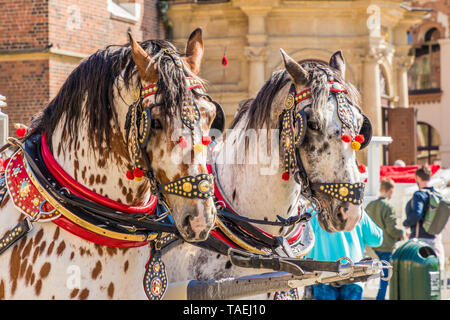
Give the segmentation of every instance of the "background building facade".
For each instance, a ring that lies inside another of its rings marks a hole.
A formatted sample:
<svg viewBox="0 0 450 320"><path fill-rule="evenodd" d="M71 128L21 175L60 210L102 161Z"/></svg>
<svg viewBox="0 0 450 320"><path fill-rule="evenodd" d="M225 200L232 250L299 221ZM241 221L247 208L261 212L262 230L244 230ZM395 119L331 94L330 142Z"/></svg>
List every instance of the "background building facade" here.
<svg viewBox="0 0 450 320"><path fill-rule="evenodd" d="M174 41L182 45L184 40L195 27L201 26L204 31L206 50L201 76L210 82L210 92L224 105L229 119L233 116L239 101L254 96L268 78L272 72L282 67L282 62L279 49L283 48L290 56L296 60L311 58L329 61L331 55L338 50L342 50L347 63L347 78L360 89L363 101L362 108L372 121L375 135L383 135L382 112L382 101L391 107L408 107L408 91L407 72L411 62L408 54L410 47L407 41L407 31L411 26L420 22L424 12L413 9L401 1L307 1L281 0L231 0L227 1L199 1L195 3L187 1L172 1L167 15L173 24ZM224 52L229 60L229 66L224 68L220 62Z"/></svg>
<svg viewBox="0 0 450 320"><path fill-rule="evenodd" d="M450 118L450 62L448 58L450 51L450 36L449 29L450 3L446 0L439 0L435 1L413 1L415 6L431 9L422 22L412 27L409 33L409 41L412 45L412 54L415 58L414 63L411 67L408 74L409 92L409 98L411 106L417 109L418 131L418 162L431 164L435 162L441 163L443 167L450 168L450 126L448 122Z"/></svg>

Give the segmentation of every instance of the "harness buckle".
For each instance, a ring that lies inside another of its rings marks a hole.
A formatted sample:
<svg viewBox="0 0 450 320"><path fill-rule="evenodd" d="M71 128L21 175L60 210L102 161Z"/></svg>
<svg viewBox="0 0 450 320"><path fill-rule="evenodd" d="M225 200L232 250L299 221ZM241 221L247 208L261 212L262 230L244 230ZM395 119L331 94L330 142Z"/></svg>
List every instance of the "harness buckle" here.
<svg viewBox="0 0 450 320"><path fill-rule="evenodd" d="M381 260L382 267L380 268L383 269L387 269L388 271L388 273L386 277L382 276L379 278L384 281L389 281L392 276L393 272L393 267L389 264L390 263L384 260Z"/></svg>
<svg viewBox="0 0 450 320"><path fill-rule="evenodd" d="M120 225L120 226L130 232L134 232L133 233L137 231L137 229L134 225L132 226Z"/></svg>
<svg viewBox="0 0 450 320"><path fill-rule="evenodd" d="M342 257L337 260L337 262L346 261L348 261L348 264L345 264L350 266L346 267L345 265L345 269L341 270L341 268L344 266L340 265L339 267L340 271L339 270L338 275L342 278L344 278L349 275L353 273L354 269L354 264L352 260L350 258L346 257ZM348 270L345 270L346 269Z"/></svg>
<svg viewBox="0 0 450 320"><path fill-rule="evenodd" d="M221 210L225 208L226 208L226 203L222 200L217 200L215 203L217 209Z"/></svg>

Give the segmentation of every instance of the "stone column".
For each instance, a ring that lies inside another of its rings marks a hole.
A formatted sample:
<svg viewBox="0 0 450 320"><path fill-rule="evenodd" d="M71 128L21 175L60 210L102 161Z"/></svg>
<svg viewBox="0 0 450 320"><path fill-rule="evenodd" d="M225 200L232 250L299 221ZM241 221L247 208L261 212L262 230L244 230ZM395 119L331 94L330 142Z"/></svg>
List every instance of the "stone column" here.
<svg viewBox="0 0 450 320"><path fill-rule="evenodd" d="M248 18L248 32L247 37L248 45L245 49L245 54L248 60L249 65L248 86L248 91L249 97L254 97L266 80L265 73L265 65L267 53L267 48L266 43L267 39L266 30L266 16L272 7L252 6L241 6L241 8Z"/></svg>
<svg viewBox="0 0 450 320"><path fill-rule="evenodd" d="M408 95L409 97L408 86L408 71L412 64L415 58L408 56L408 53L410 46L406 46L408 47L397 48L395 57L394 62L397 86L398 102L397 107L405 107L403 108L409 107L409 102Z"/></svg>
<svg viewBox="0 0 450 320"><path fill-rule="evenodd" d="M366 206L370 201L375 200L379 192L380 180L380 166L382 165L381 160L380 154L382 151L382 146L392 143L392 138L384 136L373 136L368 148L367 154L368 176L364 201Z"/></svg>
<svg viewBox="0 0 450 320"><path fill-rule="evenodd" d="M381 99L380 76L380 69L379 67L381 55L373 50L372 50L362 58L363 66L362 89L362 97L363 103L362 108L371 121L373 130L373 136L382 136L382 118Z"/></svg>
<svg viewBox="0 0 450 320"><path fill-rule="evenodd" d="M248 91L249 97L255 97L257 93L263 85L266 79L265 76L265 65L267 49L266 47L258 47L247 46L245 49L245 54L247 58L249 65L248 87Z"/></svg>

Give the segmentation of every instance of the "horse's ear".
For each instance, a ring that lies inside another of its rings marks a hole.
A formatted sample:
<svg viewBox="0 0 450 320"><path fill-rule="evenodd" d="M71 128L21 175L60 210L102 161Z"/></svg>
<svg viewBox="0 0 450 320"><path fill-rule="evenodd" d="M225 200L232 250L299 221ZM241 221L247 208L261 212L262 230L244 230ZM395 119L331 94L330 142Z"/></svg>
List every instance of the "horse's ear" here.
<svg viewBox="0 0 450 320"><path fill-rule="evenodd" d="M138 72L141 79L153 83L158 80L158 72L154 63L150 64L151 58L145 50L138 44L130 33L128 33L129 38L132 51L132 57L138 69Z"/></svg>
<svg viewBox="0 0 450 320"><path fill-rule="evenodd" d="M196 75L199 73L200 69L201 62L204 52L204 44L202 36L202 29L197 27L191 34L187 42L185 51L186 55L185 61L189 66L191 71Z"/></svg>
<svg viewBox="0 0 450 320"><path fill-rule="evenodd" d="M342 51L336 51L338 52L334 53L330 59L329 65L335 69L340 71L341 75L341 77L345 79L345 73L346 69L344 57Z"/></svg>
<svg viewBox="0 0 450 320"><path fill-rule="evenodd" d="M285 68L296 84L301 85L305 85L308 83L309 79L309 75L307 71L298 63L291 58L284 50L280 48L280 51L283 58Z"/></svg>

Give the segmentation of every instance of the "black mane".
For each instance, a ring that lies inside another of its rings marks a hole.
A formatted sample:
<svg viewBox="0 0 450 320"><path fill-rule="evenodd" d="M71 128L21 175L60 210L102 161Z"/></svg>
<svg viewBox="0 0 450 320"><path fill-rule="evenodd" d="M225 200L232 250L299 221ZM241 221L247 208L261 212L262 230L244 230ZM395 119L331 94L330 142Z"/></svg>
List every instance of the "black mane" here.
<svg viewBox="0 0 450 320"><path fill-rule="evenodd" d="M273 72L270 78L260 90L255 98L246 102L238 111L230 126L231 129L235 127L244 114L248 113L248 121L245 129L255 129L270 125L271 110L273 106L273 101L275 97L280 91L291 79L287 71L283 69ZM309 72L310 76L310 80L306 87L311 88L313 99L313 109L319 117L318 121L325 121L319 118L327 102L329 93L328 79L324 70L330 70L334 73L335 80L341 83L347 89L350 100L357 104L359 103L359 96L358 92L354 86L343 79L337 71L327 64L318 60L304 60L299 62L305 70ZM271 125L276 128L278 127L278 122ZM319 125L324 125L324 122Z"/></svg>
<svg viewBox="0 0 450 320"><path fill-rule="evenodd" d="M101 152L104 142L109 150L112 129L118 128L117 112L114 103L114 87L119 76L123 76L123 82L127 90L133 83L133 77L138 73L131 55L131 48L129 44L124 46L110 46L98 51L84 60L80 64L68 77L57 94L44 110L43 110L32 119L31 126L34 130L30 134L46 132L49 145L51 145L51 138L59 122L64 119L63 128L63 134L71 141L77 142L80 137L76 135L81 122L87 121L88 130L91 134L88 138L92 148L97 147ZM171 43L163 40L148 40L139 44L157 61L159 71L158 90L157 95L161 94L165 98L161 100L163 114L169 117L176 112L176 108L182 105L188 91L184 72L176 67L170 56L163 54L161 50L167 48L177 51Z"/></svg>

